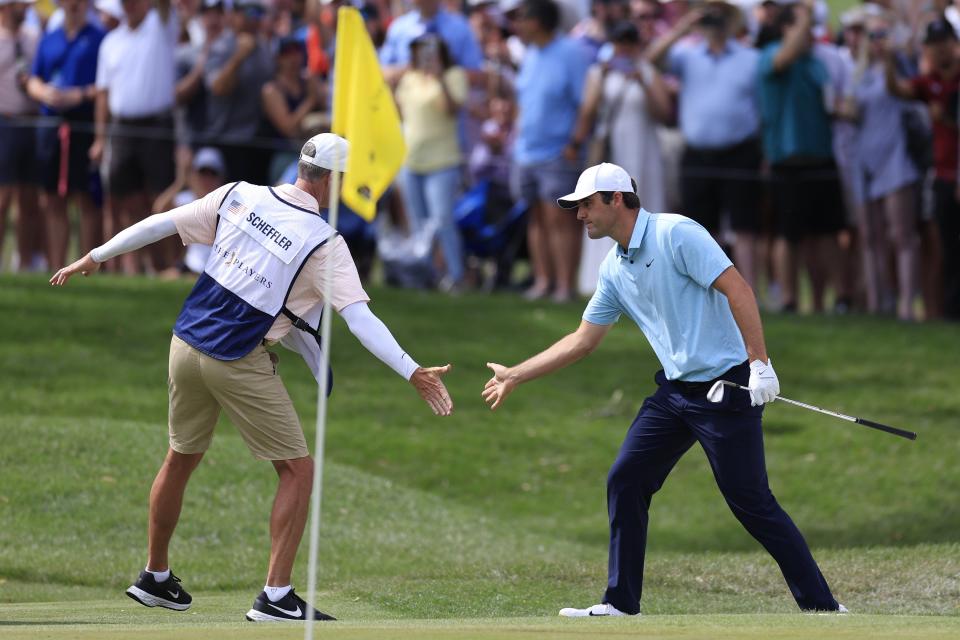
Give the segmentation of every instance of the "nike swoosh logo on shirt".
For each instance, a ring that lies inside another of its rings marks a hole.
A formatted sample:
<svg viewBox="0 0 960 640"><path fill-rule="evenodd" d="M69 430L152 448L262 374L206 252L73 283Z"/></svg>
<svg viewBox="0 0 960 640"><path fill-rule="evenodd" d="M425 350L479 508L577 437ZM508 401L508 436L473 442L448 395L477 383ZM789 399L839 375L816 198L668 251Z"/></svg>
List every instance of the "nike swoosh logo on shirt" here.
<svg viewBox="0 0 960 640"><path fill-rule="evenodd" d="M649 268L651 266L655 259L651 259L652 260L648 262L644 265Z"/></svg>
<svg viewBox="0 0 960 640"><path fill-rule="evenodd" d="M273 604L268 603L268 605L277 610L283 613L293 617L302 617L302 612L299 606L294 610L286 610Z"/></svg>

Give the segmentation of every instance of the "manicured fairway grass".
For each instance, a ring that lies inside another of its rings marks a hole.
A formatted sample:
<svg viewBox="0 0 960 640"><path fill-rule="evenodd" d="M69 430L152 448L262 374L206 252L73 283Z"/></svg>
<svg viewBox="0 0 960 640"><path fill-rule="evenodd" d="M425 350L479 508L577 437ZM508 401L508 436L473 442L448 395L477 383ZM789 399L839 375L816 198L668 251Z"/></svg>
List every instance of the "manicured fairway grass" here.
<svg viewBox="0 0 960 640"><path fill-rule="evenodd" d="M330 402L318 604L344 621L321 629L325 638L675 637L680 638L935 638L960 636L960 328L949 325L916 326L869 318L765 317L768 345L787 396L911 429L921 434L914 443L783 405L768 407L764 423L772 489L806 535L837 595L857 616L799 616L775 565L733 519L718 493L699 446L683 459L653 503L643 619L624 621L557 621L560 606L593 604L602 593L606 559L605 475L623 434L652 383L656 362L641 335L624 321L592 357L568 370L518 390L498 413L490 413L479 398L489 360L512 364L576 326L582 306L527 305L509 296L451 298L373 288L374 309L421 364L455 363L448 383L458 406L450 420L435 419L407 385L363 350L338 319L334 324L335 393ZM269 465L253 460L226 421L191 485L172 550L173 568L197 598L188 614L143 609L121 594L144 562L147 493L166 446L166 355L171 325L189 285L96 276L54 291L37 278L0 277L0 638L159 638L298 637L296 629L253 629L241 619L263 582L274 476ZM296 355L280 350L280 368L312 443L315 391L309 373ZM305 592L305 545L294 581Z"/></svg>

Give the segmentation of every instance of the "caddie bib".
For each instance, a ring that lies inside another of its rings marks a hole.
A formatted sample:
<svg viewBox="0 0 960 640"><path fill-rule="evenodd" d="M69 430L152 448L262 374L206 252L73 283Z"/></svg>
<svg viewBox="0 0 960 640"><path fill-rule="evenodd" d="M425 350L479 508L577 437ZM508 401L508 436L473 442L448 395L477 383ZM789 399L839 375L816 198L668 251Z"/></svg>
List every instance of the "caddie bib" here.
<svg viewBox="0 0 960 640"><path fill-rule="evenodd" d="M285 312L285 304L295 280L309 257L335 235L335 231L317 213L285 201L272 188L239 182L227 192L219 207L216 233L212 249L203 272L185 302L174 328L174 333L187 343L208 356L221 360L236 360L250 353L262 340L280 313Z"/></svg>

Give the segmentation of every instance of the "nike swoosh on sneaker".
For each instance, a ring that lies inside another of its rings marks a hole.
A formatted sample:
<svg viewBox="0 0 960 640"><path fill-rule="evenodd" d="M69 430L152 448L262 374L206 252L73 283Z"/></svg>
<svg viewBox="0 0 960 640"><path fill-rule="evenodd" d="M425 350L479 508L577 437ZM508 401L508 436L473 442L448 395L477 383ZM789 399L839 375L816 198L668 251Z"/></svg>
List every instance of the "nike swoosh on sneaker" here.
<svg viewBox="0 0 960 640"><path fill-rule="evenodd" d="M588 611L588 616L593 617L605 617L609 615L610 614L597 614L592 611Z"/></svg>
<svg viewBox="0 0 960 640"><path fill-rule="evenodd" d="M302 617L302 611L299 606L299 604L295 610L287 610L270 603L266 603L271 607L281 612L290 616L297 617Z"/></svg>
<svg viewBox="0 0 960 640"><path fill-rule="evenodd" d="M180 592L179 591L177 592L169 591L168 589L168 593L174 598L178 598L180 596Z"/></svg>

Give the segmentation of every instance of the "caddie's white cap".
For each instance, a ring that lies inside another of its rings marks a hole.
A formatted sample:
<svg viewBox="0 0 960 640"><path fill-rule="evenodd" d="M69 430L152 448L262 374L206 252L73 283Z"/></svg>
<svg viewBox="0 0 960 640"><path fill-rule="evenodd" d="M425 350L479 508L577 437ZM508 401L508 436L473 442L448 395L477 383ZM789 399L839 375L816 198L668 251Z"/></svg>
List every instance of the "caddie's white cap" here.
<svg viewBox="0 0 960 640"><path fill-rule="evenodd" d="M341 136L331 133L322 133L312 137L305 143L304 148L308 144L313 144L315 148L315 153L312 157L304 154L302 149L300 156L300 161L319 167L342 172L346 170L347 157L349 152L349 143Z"/></svg>
<svg viewBox="0 0 960 640"><path fill-rule="evenodd" d="M584 170L580 175L574 192L558 199L557 202L560 207L566 209L576 209L581 201L598 192L610 192L635 193L629 174L620 166L609 163L602 163Z"/></svg>

